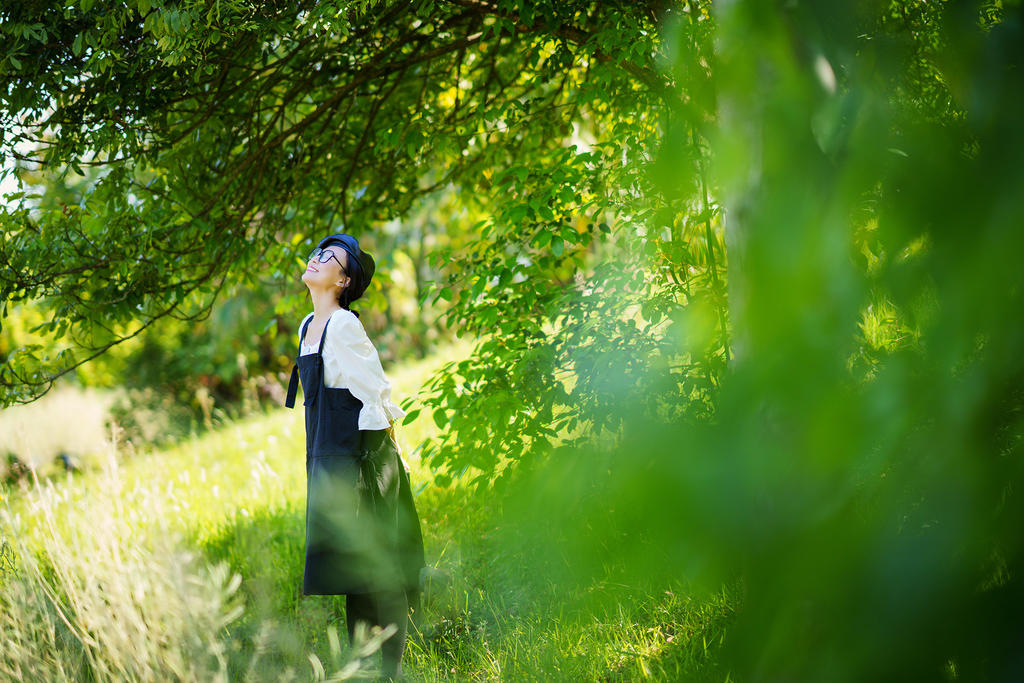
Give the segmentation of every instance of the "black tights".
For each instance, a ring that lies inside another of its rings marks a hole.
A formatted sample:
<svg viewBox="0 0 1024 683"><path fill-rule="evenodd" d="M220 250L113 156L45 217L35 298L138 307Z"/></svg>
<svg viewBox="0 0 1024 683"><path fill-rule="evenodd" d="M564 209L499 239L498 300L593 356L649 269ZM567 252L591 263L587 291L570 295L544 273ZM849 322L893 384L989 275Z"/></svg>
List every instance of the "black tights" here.
<svg viewBox="0 0 1024 683"><path fill-rule="evenodd" d="M383 675L393 678L401 677L401 663L407 634L408 614L409 607L405 590L370 593L354 593L346 594L346 623L350 644L354 641L355 626L357 621L367 622L369 626L377 625L383 627L393 623L398 626L398 631L385 641L381 647Z"/></svg>

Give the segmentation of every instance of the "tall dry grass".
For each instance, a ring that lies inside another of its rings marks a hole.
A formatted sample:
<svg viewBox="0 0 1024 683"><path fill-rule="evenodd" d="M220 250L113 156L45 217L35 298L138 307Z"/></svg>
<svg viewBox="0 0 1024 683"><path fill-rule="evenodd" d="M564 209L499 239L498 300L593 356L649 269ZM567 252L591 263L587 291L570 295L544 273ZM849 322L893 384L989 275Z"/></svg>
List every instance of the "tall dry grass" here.
<svg viewBox="0 0 1024 683"><path fill-rule="evenodd" d="M0 580L0 639L0 678L55 681L102 680L137 681L168 680L227 680L225 627L241 614L242 607L234 597L240 578L230 575L225 565L205 565L183 547L178 536L166 523L143 528L135 524L133 512L123 504L126 490L115 458L111 457L95 482L95 489L74 497L71 488L40 481L22 491L24 510L34 518L30 526L8 508L0 512L0 533L14 557ZM153 519L166 518L166 510L150 510ZM131 496L148 500L159 506L159 496Z"/></svg>
<svg viewBox="0 0 1024 683"><path fill-rule="evenodd" d="M167 497L143 482L127 487L113 450L101 471L85 487L38 480L20 490L19 513L6 504L0 510L0 542L3 548L0 566L0 680L53 681L229 681L229 649L242 647L227 629L245 610L237 592L241 579L223 563L211 564L187 549ZM327 669L314 654L308 658L314 680L343 680L367 672L361 661L373 655L390 632L366 633L351 653L332 647ZM245 670L245 680L265 680L268 674L259 660L267 648L256 642L245 648L250 654ZM295 667L272 674L277 680L299 679ZM256 641L272 636L272 627L258 632Z"/></svg>

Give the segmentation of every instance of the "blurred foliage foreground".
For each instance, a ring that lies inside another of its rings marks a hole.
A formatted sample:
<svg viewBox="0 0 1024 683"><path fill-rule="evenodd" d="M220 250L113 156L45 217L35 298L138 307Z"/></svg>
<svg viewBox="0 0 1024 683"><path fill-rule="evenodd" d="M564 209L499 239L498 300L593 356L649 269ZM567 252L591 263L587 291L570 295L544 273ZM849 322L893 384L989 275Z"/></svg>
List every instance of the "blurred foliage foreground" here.
<svg viewBox="0 0 1024 683"><path fill-rule="evenodd" d="M736 680L1016 680L1023 678L1021 436L1024 425L1024 334L1020 258L1024 253L1022 13L1021 3L738 3L674 7L656 38L638 20L615 29L617 2L587 16L607 31L581 35L557 27L578 18L561 10L527 16L523 3L452 3L449 26L493 10L474 39L496 38L494 69L517 63L552 108L588 98L582 118L601 124L612 152L558 156L536 118L520 140L495 143L495 130L466 138L455 124L439 138L473 150L474 171L451 179L469 189L476 169L483 195L501 197L479 232L445 252L454 264L438 297L452 301L448 321L483 337L471 360L439 371L424 402L446 431L421 452L434 465L455 476L475 468L485 484L508 462L497 484L518 502L501 528L532 557L528 568L570 590L612 570L629 586L684 576L710 589L741 578L743 603L725 638L720 664ZM514 46L524 24L564 47L518 63ZM618 218L606 242L599 229L572 221L592 208ZM400 156L422 152L431 138L416 136L401 146L382 133L376 142ZM237 218L213 196L200 213L227 227ZM110 216L131 177L123 172L108 181ZM189 266L192 276L207 265L220 277L218 255L203 252ZM604 80L580 79L582 52ZM242 234L226 229L222 250L241 249ZM141 205L158 222L171 204ZM291 169L307 152L284 149ZM432 160L465 170L438 149ZM549 448L576 427L584 436ZM635 50L619 36L647 35ZM663 73L652 86L653 52ZM614 78L620 66L639 88ZM246 156L233 178L260 159ZM444 99L424 86L430 107ZM374 212L354 202L348 216ZM202 166L216 179L220 162ZM368 181L372 196L388 191Z"/></svg>
<svg viewBox="0 0 1024 683"><path fill-rule="evenodd" d="M725 208L734 361L722 376L713 419L697 424L666 423L624 401L625 429L613 447L557 451L525 488L524 507L546 511L538 539L569 525L567 556L583 575L606 562L622 563L636 576L744 576L745 598L724 654L736 680L1020 680L1024 675L1021 610L1024 605L1021 438L1024 427L1024 312L1022 305L1024 106L1022 8L947 2L925 35L935 81L948 84L950 111L942 111L893 67L910 43L905 33L859 34L863 17L845 3L800 4L783 13L766 3L736 2L720 8L715 81L719 117L708 133ZM684 316L675 329L679 345L691 343L694 331ZM911 25L902 2L891 9L897 27ZM632 381L623 374L621 390L626 395Z"/></svg>

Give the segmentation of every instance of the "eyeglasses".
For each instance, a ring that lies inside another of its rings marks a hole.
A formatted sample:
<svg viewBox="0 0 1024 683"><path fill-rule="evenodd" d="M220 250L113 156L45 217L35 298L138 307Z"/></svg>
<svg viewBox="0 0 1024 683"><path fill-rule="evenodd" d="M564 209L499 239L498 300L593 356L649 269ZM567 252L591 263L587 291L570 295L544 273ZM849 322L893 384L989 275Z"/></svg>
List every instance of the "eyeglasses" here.
<svg viewBox="0 0 1024 683"><path fill-rule="evenodd" d="M315 248L308 256L307 261L317 258L318 262L322 263L326 263L332 258L336 259L344 274L348 275L347 271L344 265L331 249L327 249Z"/></svg>

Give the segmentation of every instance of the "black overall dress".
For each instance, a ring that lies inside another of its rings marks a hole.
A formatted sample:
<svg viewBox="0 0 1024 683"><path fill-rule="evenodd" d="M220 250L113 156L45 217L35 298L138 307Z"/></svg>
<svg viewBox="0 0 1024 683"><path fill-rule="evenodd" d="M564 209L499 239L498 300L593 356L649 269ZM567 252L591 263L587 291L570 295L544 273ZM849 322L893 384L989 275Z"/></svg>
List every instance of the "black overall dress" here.
<svg viewBox="0 0 1024 683"><path fill-rule="evenodd" d="M391 591L404 588L412 605L419 599L419 571L424 565L424 552L419 520L413 501L410 482L394 442L387 435L387 430L359 430L358 418L362 403L346 388L332 388L324 385L323 349L327 331L326 324L316 354L298 355L289 385L285 407L293 408L299 377L303 388L305 412L307 492L306 511L306 546L303 595L329 595ZM299 336L304 339L309 320Z"/></svg>

